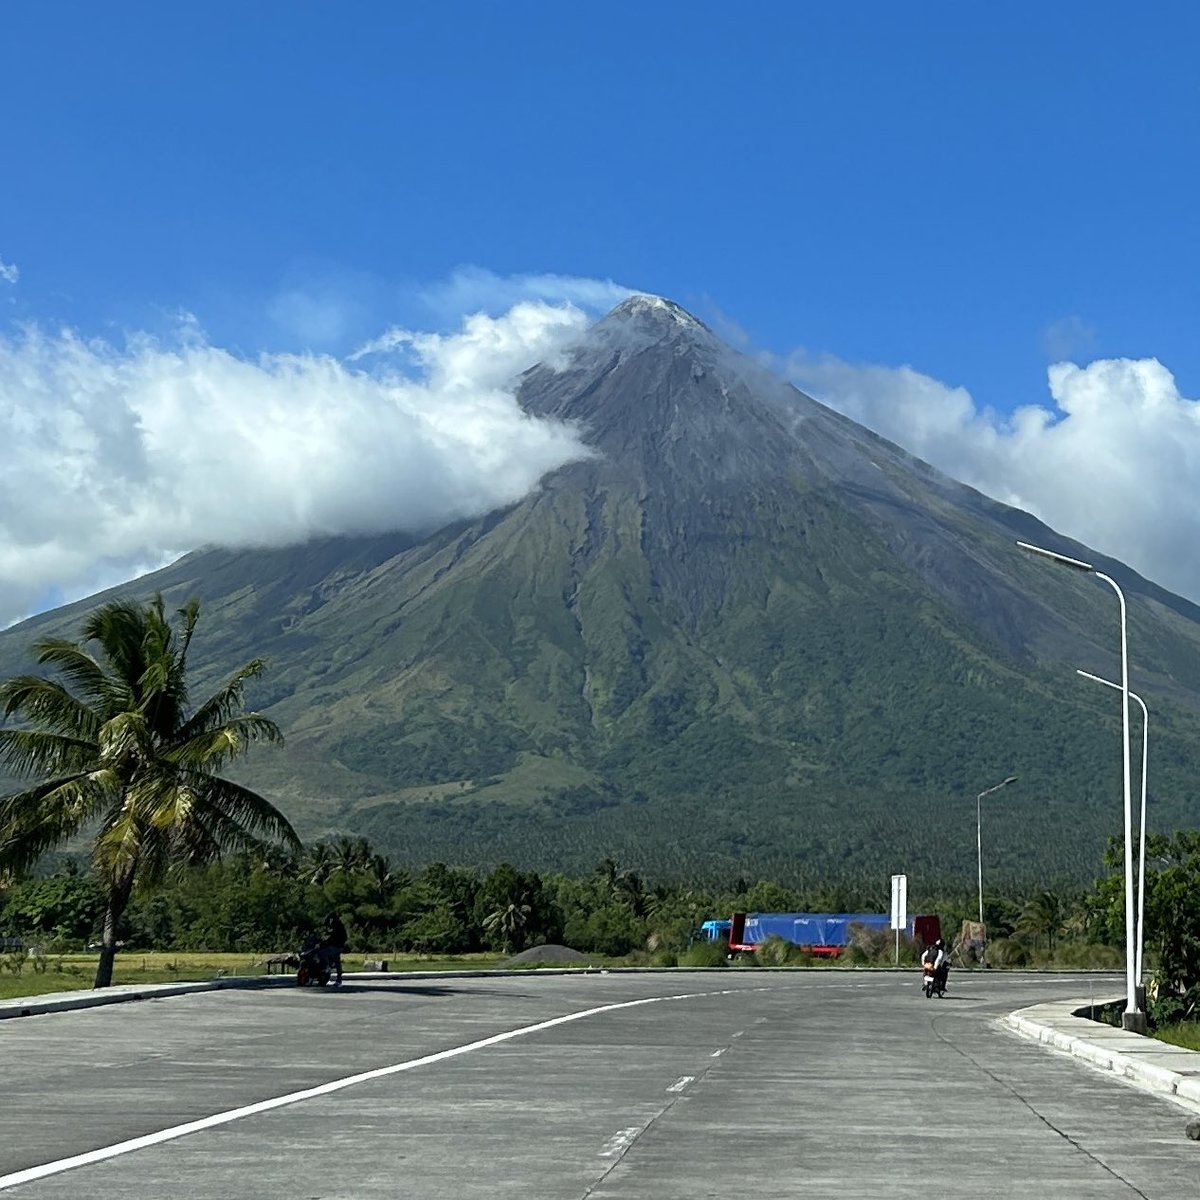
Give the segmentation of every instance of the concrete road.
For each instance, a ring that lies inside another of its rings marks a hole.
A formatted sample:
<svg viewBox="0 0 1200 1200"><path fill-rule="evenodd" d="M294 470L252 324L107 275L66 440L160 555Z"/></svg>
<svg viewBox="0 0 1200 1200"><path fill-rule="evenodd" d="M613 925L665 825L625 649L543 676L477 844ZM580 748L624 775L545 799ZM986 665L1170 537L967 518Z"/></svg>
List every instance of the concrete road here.
<svg viewBox="0 0 1200 1200"><path fill-rule="evenodd" d="M912 975L866 972L762 972L744 971L358 982L338 992L306 989L209 993L4 1022L0 1029L0 1190L24 1200L47 1197L368 1197L647 1200L710 1197L969 1197L1188 1198L1200 1195L1200 1145L1184 1138L1187 1112L997 1028L996 1016L1042 999L1119 992L1119 982L1063 976L953 975L947 999L925 1000ZM21 1173L47 1163L48 1174L29 1180Z"/></svg>

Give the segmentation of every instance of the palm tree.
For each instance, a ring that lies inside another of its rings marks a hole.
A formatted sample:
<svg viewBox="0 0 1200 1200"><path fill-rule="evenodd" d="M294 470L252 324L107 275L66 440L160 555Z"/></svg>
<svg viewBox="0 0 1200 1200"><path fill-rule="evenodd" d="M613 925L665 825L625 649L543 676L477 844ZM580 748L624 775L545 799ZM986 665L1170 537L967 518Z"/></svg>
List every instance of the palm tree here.
<svg viewBox="0 0 1200 1200"><path fill-rule="evenodd" d="M332 873L340 873L349 877L368 867L371 853L369 842L363 838L355 840L345 836L339 838L333 851Z"/></svg>
<svg viewBox="0 0 1200 1200"><path fill-rule="evenodd" d="M618 873L613 885L613 898L627 903L634 915L640 917L647 915L648 909L648 897L644 890L640 876L631 870L623 870Z"/></svg>
<svg viewBox="0 0 1200 1200"><path fill-rule="evenodd" d="M375 902L382 906L387 904L393 892L408 884L407 873L402 870L393 872L390 862L384 855L372 854L366 869Z"/></svg>
<svg viewBox="0 0 1200 1200"><path fill-rule="evenodd" d="M1047 949L1052 952L1054 948L1054 939L1063 922L1063 901L1059 895L1051 891L1042 891L1029 899L1023 907L1016 925L1017 931L1032 938L1036 947L1037 939L1044 935L1047 939Z"/></svg>
<svg viewBox="0 0 1200 1200"><path fill-rule="evenodd" d="M212 862L225 850L259 850L267 840L300 848L289 821L262 796L215 773L257 741L282 741L277 725L259 714L243 712L245 682L261 674L264 664L256 658L239 669L202 705L189 707L186 677L187 657L199 613L199 601L189 601L171 624L160 596L145 606L123 599L103 605L84 621L80 643L51 637L34 644L38 663L58 671L58 680L25 674L0 684L0 707L5 718L18 717L24 727L0 730L0 762L42 781L0 800L0 868L25 869L43 854L83 831L92 835L91 862L107 901L95 987L111 984L118 926L136 883L154 884L174 867Z"/></svg>
<svg viewBox="0 0 1200 1200"><path fill-rule="evenodd" d="M1097 920L1095 901L1090 895L1075 896L1070 902L1062 927L1063 932L1078 940L1087 940L1091 935Z"/></svg>
<svg viewBox="0 0 1200 1200"><path fill-rule="evenodd" d="M282 878L291 878L297 875L301 867L301 859L296 850L286 845L270 845L264 847L255 860L255 865L270 874Z"/></svg>
<svg viewBox="0 0 1200 1200"><path fill-rule="evenodd" d="M600 886L602 896L607 897L613 896L617 890L616 883L619 873L619 867L616 861L611 857L605 857L597 865L593 872L593 877Z"/></svg>
<svg viewBox="0 0 1200 1200"><path fill-rule="evenodd" d="M305 881L314 885L320 885L326 882L334 870L334 860L332 851L328 844L322 842L310 847L305 856L302 870Z"/></svg>
<svg viewBox="0 0 1200 1200"><path fill-rule="evenodd" d="M484 930L491 936L500 938L506 953L512 953L514 949L524 938L524 930L532 911L531 906L527 903L511 902L487 915L482 922Z"/></svg>

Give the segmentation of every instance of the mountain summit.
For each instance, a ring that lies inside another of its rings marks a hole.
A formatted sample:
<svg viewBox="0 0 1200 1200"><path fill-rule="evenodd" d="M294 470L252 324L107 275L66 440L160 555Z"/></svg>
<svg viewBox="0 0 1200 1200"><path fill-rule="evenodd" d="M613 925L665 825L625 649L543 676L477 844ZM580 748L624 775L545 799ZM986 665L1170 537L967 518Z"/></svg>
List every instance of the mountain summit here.
<svg viewBox="0 0 1200 1200"><path fill-rule="evenodd" d="M605 318L593 328L593 334L602 333L608 324L642 322L649 329L677 328L689 331L703 331L711 336L711 330L677 303L663 297L651 294L635 294L615 306Z"/></svg>
<svg viewBox="0 0 1200 1200"><path fill-rule="evenodd" d="M779 415L771 413L739 378L739 369L754 369L747 359L737 359L704 325L674 303L657 297L635 296L625 300L590 330L587 339L568 356L566 363L536 367L524 376L518 397L528 412L580 422L592 444L629 468L670 469L685 465L685 473L705 478L729 472L739 447L746 446L759 461L741 464L748 470L768 469L761 456L773 457L767 444L781 432Z"/></svg>
<svg viewBox="0 0 1200 1200"><path fill-rule="evenodd" d="M529 413L575 422L593 453L548 475L536 491L509 508L420 537L337 539L279 551L200 551L137 583L137 591L202 597L212 673L257 652L271 660L267 690L255 698L288 734L288 751L254 765L253 781L309 835L362 832L401 858L512 862L584 869L606 854L660 875L771 874L791 879L878 879L897 869L973 876L975 793L1016 773L991 842L994 876L1090 878L1107 837L1119 831L1119 735L1111 696L1081 689L1074 667L1114 677L1115 616L1110 592L1017 553L1018 537L1098 563L1126 588L1139 690L1156 695L1155 809L1163 827L1196 818L1189 785L1200 765L1200 609L949 478L770 375L669 299L632 295L607 315L563 359L535 367L519 380L518 400ZM34 634L73 630L81 604L0 634L0 667L15 673Z"/></svg>

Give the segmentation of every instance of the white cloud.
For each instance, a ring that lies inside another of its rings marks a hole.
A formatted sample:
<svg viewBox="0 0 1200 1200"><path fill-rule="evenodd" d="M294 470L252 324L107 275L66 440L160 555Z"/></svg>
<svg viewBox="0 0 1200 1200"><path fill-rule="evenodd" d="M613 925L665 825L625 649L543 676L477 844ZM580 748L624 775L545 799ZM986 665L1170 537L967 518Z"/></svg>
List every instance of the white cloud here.
<svg viewBox="0 0 1200 1200"><path fill-rule="evenodd" d="M6 263L0 258L0 281L15 285L18 282L20 273L17 265Z"/></svg>
<svg viewBox="0 0 1200 1200"><path fill-rule="evenodd" d="M1054 528L1124 562L1161 584L1200 603L1200 508L1193 500L1200 492L1200 403L1182 396L1170 371L1156 360L1100 359L1084 367L1061 361L1047 370L1051 404L1022 406L1007 418L977 406L966 389L952 387L912 369L859 365L798 352L777 366L802 389L952 476L1001 501L1032 512Z"/></svg>
<svg viewBox="0 0 1200 1200"><path fill-rule="evenodd" d="M429 385L436 389L472 386L502 387L530 365L529 345L538 344L549 358L577 339L589 323L587 316L570 304L558 305L525 301L512 306L501 321L478 312L463 319L459 332L451 336L393 328L354 351L347 360L355 362L371 356L400 352L401 361L416 361L427 374Z"/></svg>
<svg viewBox="0 0 1200 1200"><path fill-rule="evenodd" d="M570 427L524 415L509 389L518 372L553 357L587 325L579 309L523 301L501 317L473 316L452 335L392 331L405 356L375 356L363 365L326 356L277 354L248 361L210 343L196 324L184 322L172 345L141 335L122 347L31 327L0 341L0 516L0 625L43 606L46 597L77 596L201 544L281 545L315 535L430 528L514 501L529 491L546 472L587 453Z"/></svg>
<svg viewBox="0 0 1200 1200"><path fill-rule="evenodd" d="M285 288L273 295L267 305L267 315L278 329L309 347L326 347L335 344L347 331L350 315L338 297L328 294L320 294L298 288Z"/></svg>
<svg viewBox="0 0 1200 1200"><path fill-rule="evenodd" d="M637 290L608 280L599 280L548 273L500 276L480 267L464 266L457 269L448 280L425 288L420 293L420 298L434 315L456 320L460 314L481 311L493 314L507 310L521 301L540 301L552 304L570 304L594 313L607 311Z"/></svg>
<svg viewBox="0 0 1200 1200"><path fill-rule="evenodd" d="M1095 343L1095 329L1076 314L1052 322L1043 329L1042 340L1047 357L1053 361L1061 361L1085 357Z"/></svg>

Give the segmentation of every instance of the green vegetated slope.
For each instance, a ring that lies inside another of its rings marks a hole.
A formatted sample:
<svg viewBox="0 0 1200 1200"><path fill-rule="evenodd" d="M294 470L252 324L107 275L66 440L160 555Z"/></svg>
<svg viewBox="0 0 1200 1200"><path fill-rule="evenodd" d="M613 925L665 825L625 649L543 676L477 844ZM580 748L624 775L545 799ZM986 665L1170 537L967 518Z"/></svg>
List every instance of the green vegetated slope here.
<svg viewBox="0 0 1200 1200"><path fill-rule="evenodd" d="M871 534L819 498L808 498L780 544L748 550L721 605L692 626L649 586L644 560L597 554L563 606L561 581L530 569L519 586L502 576L485 600L448 599L440 609L441 645L427 645L406 683L412 718L354 734L331 747L338 760L398 776L415 794L401 805L377 802L358 808L356 827L400 850L413 841L437 857L512 857L538 865L585 867L602 847L624 860L682 874L744 870L788 878L901 869L971 873L975 791L1013 772L1022 779L989 814L989 841L999 870L1089 875L1119 813L1113 791L1118 741L1113 704L1082 691L1074 679L1006 664L948 605L902 571L884 571L885 551ZM1157 794L1188 798L1189 737L1166 736L1156 737ZM515 630L531 610L573 611L578 624L520 637ZM455 755L473 765L470 791L418 793L420 786L440 783ZM819 576L800 569L793 536L821 555L823 538L839 548ZM589 774L568 785L555 779L554 765L568 764ZM521 512L512 522L527 537L532 520ZM445 679L471 679L471 685L442 691ZM1186 802L1169 816L1186 820ZM548 537L563 526L547 519ZM538 656L518 651L531 642Z"/></svg>
<svg viewBox="0 0 1200 1200"><path fill-rule="evenodd" d="M985 802L989 876L1024 881L1092 878L1106 837L1120 831L1119 698L1074 676L1075 666L1116 678L1116 606L1111 592L1087 578L1020 555L1017 537L1092 558L1032 519L959 485L753 367L677 308L633 300L596 327L565 367L534 369L519 394L530 413L579 422L595 454L550 475L535 494L503 511L426 536L341 539L286 550L201 551L138 583L137 591L202 596L205 610L196 652L212 675L258 653L272 666L255 699L288 733L286 751L257 755L246 772L310 836L360 832L398 858L585 870L605 855L659 876L769 875L792 881L883 876L895 870L968 879L974 874L976 792L1014 773L1020 782ZM1107 559L1097 561L1128 588L1135 681L1154 708L1153 820L1158 829L1197 821L1193 781L1200 766L1200 612ZM78 605L0 634L0 670L15 670L23 645L44 629L70 630Z"/></svg>

